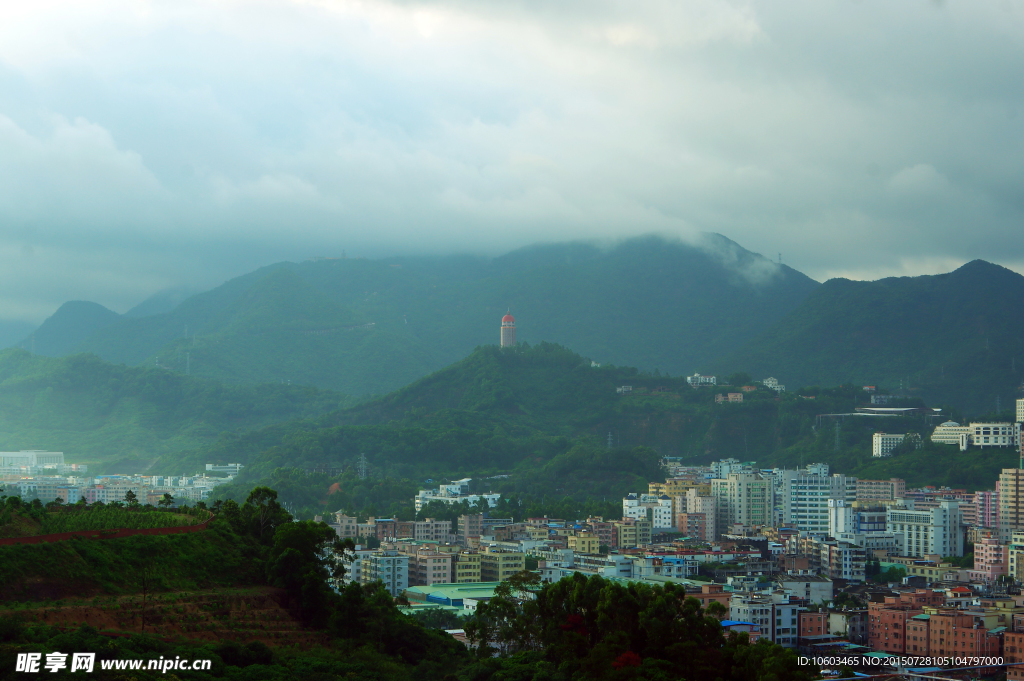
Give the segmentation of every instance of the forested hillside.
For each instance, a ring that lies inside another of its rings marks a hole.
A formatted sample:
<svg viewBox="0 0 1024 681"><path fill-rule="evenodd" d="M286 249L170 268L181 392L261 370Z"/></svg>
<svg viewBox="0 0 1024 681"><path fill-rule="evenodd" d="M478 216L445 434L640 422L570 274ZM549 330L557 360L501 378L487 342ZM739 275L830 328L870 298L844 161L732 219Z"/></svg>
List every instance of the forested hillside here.
<svg viewBox="0 0 1024 681"><path fill-rule="evenodd" d="M960 413L948 410L929 417L828 416L852 413L870 399L858 385L778 394L761 386L745 394L743 404L716 404L715 394L738 390L738 386L692 389L685 381L607 365L595 368L588 359L552 343L504 349L490 346L477 349L466 359L383 398L317 418L281 424L220 440L213 448L192 455L212 461L241 461L249 465L237 484L218 489L227 498L260 481L274 485L288 501L313 513L328 507L411 515L412 495L428 480L474 477L474 489L498 491L529 504L617 499L665 476L658 463L664 455L701 465L726 456L755 461L762 467L799 466L824 460L836 471L864 477L902 476L911 484L950 484L989 488L1001 468L1012 463L1012 451L965 456L955 448L927 444L924 450L909 451L883 462L871 458L871 435L873 431L916 432L927 438L935 424ZM371 466L368 480L357 479L355 463L361 453ZM736 374L731 380L746 385L750 375ZM624 384L633 388L629 395L615 391ZM335 473L318 473L315 469L335 469ZM919 398L904 403L921 407ZM989 417L1012 418L1009 413Z"/></svg>
<svg viewBox="0 0 1024 681"><path fill-rule="evenodd" d="M802 274L747 251L720 235L708 235L694 245L651 237L627 241L609 250L582 244L539 245L492 259L463 256L397 258L385 260L341 259L269 266L192 297L165 313L92 321L87 331L63 307L35 333L36 348L54 349L51 355L84 350L116 363L156 365L235 383L290 382L323 387L358 396L387 393L458 360L479 345L497 343L499 319L510 306L517 319L519 340L560 342L602 363L627 364L678 375L694 372L798 306L818 285Z"/></svg>
<svg viewBox="0 0 1024 681"><path fill-rule="evenodd" d="M110 364L90 355L75 355L58 359L32 355L20 349L0 350L0 450L45 449L65 452L68 462L93 464L91 471L137 472L155 465L166 472L193 473L179 467L178 453L209 445L226 433L255 428L286 420L326 413L345 405L345 398L338 394L302 386L270 385L255 387L232 386L155 367L132 368Z"/></svg>
<svg viewBox="0 0 1024 681"><path fill-rule="evenodd" d="M770 372L792 388L809 385L884 384L930 402L944 402L974 413L991 411L1019 397L1024 373L1024 318L1018 313L1024 303L1024 277L1009 270L983 261L973 261L946 275L892 278L871 282L834 279L820 286L798 307L763 334L753 337L742 349L727 354L714 364L720 371L739 366L750 372Z"/></svg>

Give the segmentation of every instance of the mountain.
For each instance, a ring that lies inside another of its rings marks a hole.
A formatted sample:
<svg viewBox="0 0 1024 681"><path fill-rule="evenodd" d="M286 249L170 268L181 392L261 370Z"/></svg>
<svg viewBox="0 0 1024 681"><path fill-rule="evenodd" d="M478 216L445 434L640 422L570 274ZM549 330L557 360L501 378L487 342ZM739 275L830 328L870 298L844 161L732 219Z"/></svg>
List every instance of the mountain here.
<svg viewBox="0 0 1024 681"><path fill-rule="evenodd" d="M0 452L39 448L65 452L68 462L92 464L92 468L137 471L149 467L165 456L167 460L160 470L187 472L176 467L179 453L207 446L226 433L256 428L281 421L327 413L347 404L341 395L306 387L274 385L252 387L226 386L207 379L186 376L161 368L132 368L109 364L91 355L75 355L55 360L16 349L0 350Z"/></svg>
<svg viewBox="0 0 1024 681"><path fill-rule="evenodd" d="M1024 319L1018 312L1024 302L1024 277L998 265L975 260L950 273L930 276L888 278L872 282L832 279L820 286L795 309L736 351L727 352L713 364L719 371L741 369L760 376L771 375L790 387L842 384L885 386L890 391L920 397L930 404L945 404L973 413L996 410L998 404L1009 409L1024 379Z"/></svg>
<svg viewBox="0 0 1024 681"><path fill-rule="evenodd" d="M45 356L54 357L66 355L94 333L117 322L121 317L116 313L97 303L85 301L70 301L65 303L32 334L19 343L19 347Z"/></svg>
<svg viewBox="0 0 1024 681"><path fill-rule="evenodd" d="M368 513L407 514L415 490L432 484L428 481L472 477L477 491L496 491L513 498L607 502L665 476L658 460L666 455L697 466L730 456L766 467L797 467L820 461L831 464L834 471L867 478L903 477L909 485L942 484L984 489L991 487L1001 468L1013 465L1015 453L1010 449L961 454L957 448L932 443L926 439L938 422L961 417L957 412L901 417L862 416L838 421L818 416L851 412L869 400L858 385L779 394L762 386L743 392L743 403L715 403L716 394L740 391L734 386L694 389L682 378L669 378L624 367L593 366L591 360L556 344L514 348L480 347L464 359L388 395L315 418L296 420L222 438L205 450L183 454L179 466L188 469L202 462L242 462L247 466L237 482L218 490L222 498L243 497L253 485L271 484L290 503L311 513L323 511L323 505ZM873 431L922 434L925 448L880 461L870 456ZM359 458L364 456L369 474L364 480L356 475ZM984 415L989 419L1012 419L1012 413ZM903 405L923 406L919 398L908 398ZM633 389L627 394L616 390L625 384Z"/></svg>
<svg viewBox="0 0 1024 681"><path fill-rule="evenodd" d="M186 299L196 292L189 287L180 286L163 290L153 295L124 313L125 317L145 317L169 312Z"/></svg>
<svg viewBox="0 0 1024 681"><path fill-rule="evenodd" d="M20 343L25 339L30 337L31 333L37 328L33 323L14 320L8 320L4 321L0 321L0 348L5 348L14 346Z"/></svg>
<svg viewBox="0 0 1024 681"><path fill-rule="evenodd" d="M629 240L607 250L579 243L534 246L493 259L466 256L399 258L385 260L341 259L272 265L230 281L213 290L186 299L168 312L120 320L87 334L73 351L93 353L110 361L132 365L149 364L236 383L292 382L312 385L354 395L385 394L458 360L480 345L497 343L500 316L510 307L517 318L519 341L564 343L600 363L623 363L678 374L693 373L798 306L819 284L800 273L749 252L720 235L706 235L692 244L652 237Z"/></svg>

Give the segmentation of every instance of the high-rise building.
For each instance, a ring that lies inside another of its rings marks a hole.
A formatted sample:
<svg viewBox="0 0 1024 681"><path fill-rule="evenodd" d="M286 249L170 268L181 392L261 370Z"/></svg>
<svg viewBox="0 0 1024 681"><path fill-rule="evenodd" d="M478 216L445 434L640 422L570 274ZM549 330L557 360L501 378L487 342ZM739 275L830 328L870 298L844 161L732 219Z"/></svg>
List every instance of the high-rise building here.
<svg viewBox="0 0 1024 681"><path fill-rule="evenodd" d="M998 496L998 526L1000 541L1009 544L1014 530L1024 530L1024 469L1016 468L1003 469L999 477L997 488Z"/></svg>
<svg viewBox="0 0 1024 681"><path fill-rule="evenodd" d="M773 481L753 472L731 473L724 479L713 479L711 483L716 505L716 532L720 534L731 530L731 526L737 524L750 527L771 525L774 498Z"/></svg>
<svg viewBox="0 0 1024 681"><path fill-rule="evenodd" d="M1016 423L1024 423L1024 399L1016 399Z"/></svg>
<svg viewBox="0 0 1024 681"><path fill-rule="evenodd" d="M974 493L974 504L976 511L976 525L979 527L994 528L999 528L999 507L998 502L999 498L999 494L998 490L980 490Z"/></svg>
<svg viewBox="0 0 1024 681"><path fill-rule="evenodd" d="M902 556L922 558L930 554L942 556L963 556L963 534L959 502L942 500L937 507L924 510L914 510L912 506L890 506L887 510L887 532L894 534Z"/></svg>
<svg viewBox="0 0 1024 681"><path fill-rule="evenodd" d="M516 340L515 323L515 319L509 312L502 318L501 324L500 343L501 347L510 347L515 346Z"/></svg>
<svg viewBox="0 0 1024 681"><path fill-rule="evenodd" d="M857 479L839 474L830 476L813 474L808 474L802 471L782 471L781 476L781 504L783 512L783 522L794 526L799 530L824 535L829 533L829 500L841 500L852 503L856 499Z"/></svg>

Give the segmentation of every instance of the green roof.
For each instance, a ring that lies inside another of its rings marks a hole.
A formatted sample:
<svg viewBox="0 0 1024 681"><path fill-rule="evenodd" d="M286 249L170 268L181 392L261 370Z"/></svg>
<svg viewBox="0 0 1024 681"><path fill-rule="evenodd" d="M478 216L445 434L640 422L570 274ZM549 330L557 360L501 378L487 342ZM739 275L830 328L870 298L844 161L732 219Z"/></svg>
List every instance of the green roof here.
<svg viewBox="0 0 1024 681"><path fill-rule="evenodd" d="M930 615L926 614L921 614L913 617L913 619L925 620L929 620L930 619Z"/></svg>
<svg viewBox="0 0 1024 681"><path fill-rule="evenodd" d="M440 596L452 600L460 600L466 598L488 598L493 597L495 588L502 582L473 582L460 584L444 583L437 583L427 586L413 586L406 589L405 593L412 597L421 596L424 601L431 595Z"/></svg>

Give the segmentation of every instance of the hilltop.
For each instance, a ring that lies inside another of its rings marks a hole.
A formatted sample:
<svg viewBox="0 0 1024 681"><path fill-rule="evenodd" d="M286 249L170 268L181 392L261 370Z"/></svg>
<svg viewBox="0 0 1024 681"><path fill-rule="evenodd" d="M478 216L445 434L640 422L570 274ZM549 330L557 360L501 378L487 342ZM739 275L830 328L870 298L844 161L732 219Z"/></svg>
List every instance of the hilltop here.
<svg viewBox="0 0 1024 681"><path fill-rule="evenodd" d="M985 487L1012 458L1012 451L965 457L957 450L934 445L883 462L871 458L872 431L929 433L937 421L961 415L949 412L933 417L859 417L840 421L837 441L835 421L817 415L852 412L870 398L854 385L779 394L760 386L744 393L743 404L717 404L715 394L738 391L738 386L693 389L683 380L616 366L594 366L591 360L554 343L512 348L480 347L463 360L389 395L314 419L294 421L223 439L202 454L212 461L241 461L249 466L236 484L218 488L217 494L228 498L255 484L271 484L296 505L315 513L326 504L355 511L370 507L382 512L409 515L418 480L473 477L478 490L492 489L517 498L593 500L614 500L665 476L659 465L662 456L678 457L688 464L707 464L724 456L757 461L760 466L798 466L825 460L838 471L863 477L903 477L911 484L952 484ZM355 461L365 454L372 474L366 481L355 478ZM623 384L633 387L630 394L616 392ZM333 472L308 475L319 466Z"/></svg>
<svg viewBox="0 0 1024 681"><path fill-rule="evenodd" d="M63 307L35 333L36 347L56 355L86 351L117 364L163 366L181 372L242 384L286 382L317 386L352 395L385 394L456 361L479 345L496 343L499 320L509 306L518 319L519 340L562 343L603 363L629 364L679 375L692 373L724 352L738 348L747 339L793 309L819 285L805 275L745 250L720 235L706 235L692 244L651 237L629 240L607 250L586 244L538 245L491 259L465 256L396 258L383 260L342 259L276 264L236 278L213 290L191 296L166 313L90 319L87 325Z"/></svg>
<svg viewBox="0 0 1024 681"><path fill-rule="evenodd" d="M1024 375L1024 319L1016 312L1024 302L1024 277L998 265L976 260L950 273L931 276L889 278L871 282L833 279L818 287L802 304L740 349L726 354L714 364L720 369L735 367L781 377L790 387L842 384L903 386L903 394L977 413L994 410L999 396L1001 405L1008 408L1019 394Z"/></svg>

